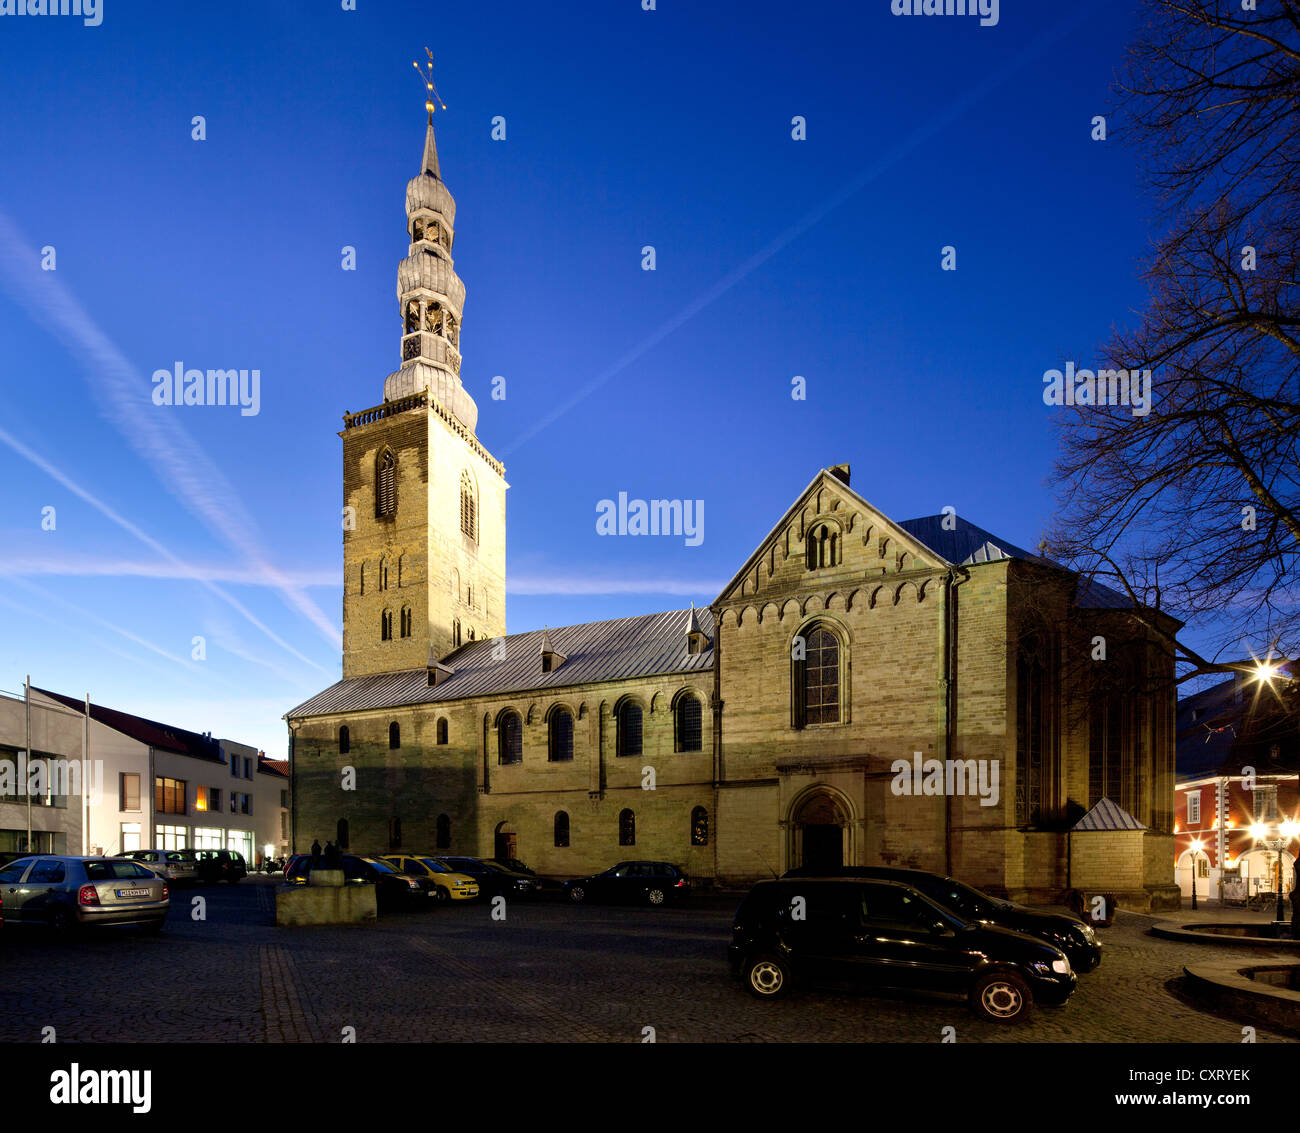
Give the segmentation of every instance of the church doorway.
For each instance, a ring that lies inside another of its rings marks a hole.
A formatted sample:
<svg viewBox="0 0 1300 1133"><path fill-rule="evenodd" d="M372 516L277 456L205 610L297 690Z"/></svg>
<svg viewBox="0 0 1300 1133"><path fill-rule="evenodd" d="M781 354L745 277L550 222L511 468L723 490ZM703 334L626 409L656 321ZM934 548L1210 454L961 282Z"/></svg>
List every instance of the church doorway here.
<svg viewBox="0 0 1300 1133"><path fill-rule="evenodd" d="M794 832L795 865L821 871L834 870L847 864L846 847L849 816L847 808L842 798L828 790L815 790L804 798L796 807L793 818Z"/></svg>
<svg viewBox="0 0 1300 1133"><path fill-rule="evenodd" d="M507 822L498 823L495 834L494 851L494 858L500 861L512 860L517 858L517 833L510 829L511 824Z"/></svg>
<svg viewBox="0 0 1300 1133"><path fill-rule="evenodd" d="M803 866L823 871L835 870L844 865L843 856L843 831L841 826L830 824L812 824L803 827Z"/></svg>

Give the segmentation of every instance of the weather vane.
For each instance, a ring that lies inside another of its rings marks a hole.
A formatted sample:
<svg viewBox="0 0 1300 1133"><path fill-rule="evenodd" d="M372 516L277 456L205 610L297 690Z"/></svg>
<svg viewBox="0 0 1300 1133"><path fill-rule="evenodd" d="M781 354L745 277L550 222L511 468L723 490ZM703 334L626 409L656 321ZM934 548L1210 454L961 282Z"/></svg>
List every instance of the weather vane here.
<svg viewBox="0 0 1300 1133"><path fill-rule="evenodd" d="M424 68L417 62L412 62L426 90L426 107L431 125L436 105L446 111L446 106L442 101L433 82L433 57L430 49L426 47L428 62Z"/></svg>

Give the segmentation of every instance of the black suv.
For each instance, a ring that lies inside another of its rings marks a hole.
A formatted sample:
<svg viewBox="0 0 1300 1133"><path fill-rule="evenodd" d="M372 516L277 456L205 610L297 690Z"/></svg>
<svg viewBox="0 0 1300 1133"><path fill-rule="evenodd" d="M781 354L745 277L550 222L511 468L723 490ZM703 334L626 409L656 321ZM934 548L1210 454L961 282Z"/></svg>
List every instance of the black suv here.
<svg viewBox="0 0 1300 1133"><path fill-rule="evenodd" d="M481 898L489 900L496 896L509 896L525 898L536 898L544 888L537 878L507 868L493 861L468 857L443 855L439 854L433 857L455 872L470 876L478 883Z"/></svg>
<svg viewBox="0 0 1300 1133"><path fill-rule="evenodd" d="M629 861L622 862L599 874L566 882L565 886L569 899L577 904L586 901L629 901L660 905L685 898L690 892L689 878L676 866L666 862Z"/></svg>
<svg viewBox="0 0 1300 1133"><path fill-rule="evenodd" d="M1005 1023L1024 1021L1034 1002L1061 1006L1073 992L1078 981L1065 954L1050 944L1021 933L961 917L941 907L910 886L895 881L848 878L813 878L764 881L754 886L736 913L728 958L733 972L757 998L772 999L786 993L796 983L963 993L977 1016Z"/></svg>
<svg viewBox="0 0 1300 1133"><path fill-rule="evenodd" d="M850 877L898 881L911 886L935 902L965 920L1003 927L1038 937L1059 948L1065 953L1075 973L1086 974L1100 966L1102 947L1092 927L1083 921L1070 915L1041 912L995 898L954 879L923 871L885 867L841 867L831 871L805 868L787 871L782 877L825 876Z"/></svg>
<svg viewBox="0 0 1300 1133"><path fill-rule="evenodd" d="M205 849L193 850L197 868L197 878L202 883L215 883L224 881L235 885L248 874L244 857L238 851Z"/></svg>

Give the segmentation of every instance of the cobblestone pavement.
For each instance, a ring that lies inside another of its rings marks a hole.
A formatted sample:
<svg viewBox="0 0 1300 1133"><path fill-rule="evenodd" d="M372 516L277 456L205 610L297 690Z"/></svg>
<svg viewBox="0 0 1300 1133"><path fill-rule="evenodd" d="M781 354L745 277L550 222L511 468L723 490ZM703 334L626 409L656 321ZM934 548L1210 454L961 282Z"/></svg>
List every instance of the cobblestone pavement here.
<svg viewBox="0 0 1300 1133"><path fill-rule="evenodd" d="M1100 931L1107 950L1100 970L1080 979L1079 989L1064 1009L1038 1008L1027 1025L1009 1028L979 1021L957 1000L918 996L810 992L773 1003L757 1002L729 977L724 954L737 896L700 896L685 908L573 907L560 903L511 903L505 922L492 921L489 906L476 903L383 916L375 926L287 930L273 927L273 883L252 877L239 886L178 892L165 934L155 939L131 932L93 935L58 944L39 932L0 929L0 1042L40 1042L43 1028L54 1027L57 1041L318 1042L470 1041L644 1041L652 1029L656 1041L756 1042L835 1041L937 1042L951 1026L958 1042L1241 1042L1241 1024L1188 1006L1171 989L1186 963L1281 955L1268 949L1245 950L1160 940L1144 934L1151 918L1122 912L1114 927ZM195 895L206 901L206 920L190 916ZM1261 1029L1257 1041L1288 1041Z"/></svg>

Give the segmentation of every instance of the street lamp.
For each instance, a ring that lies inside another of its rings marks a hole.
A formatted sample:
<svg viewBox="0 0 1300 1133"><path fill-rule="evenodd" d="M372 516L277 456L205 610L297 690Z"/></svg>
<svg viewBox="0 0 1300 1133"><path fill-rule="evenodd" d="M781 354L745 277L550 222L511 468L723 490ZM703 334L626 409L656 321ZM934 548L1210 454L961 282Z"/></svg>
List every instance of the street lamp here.
<svg viewBox="0 0 1300 1133"><path fill-rule="evenodd" d="M1300 825L1293 820L1288 820L1273 828L1277 836L1268 843L1271 849L1275 840L1278 857L1277 890L1277 907L1276 914L1279 936L1284 915L1283 900L1283 864L1282 851L1300 831ZM1264 660L1255 659L1255 670L1252 678L1257 684L1273 690L1274 681L1285 676L1289 682L1288 687L1293 693L1296 688L1295 664L1273 663L1272 649ZM1300 939L1300 905L1293 890L1291 935L1293 939ZM1252 836L1256 832L1252 826Z"/></svg>
<svg viewBox="0 0 1300 1133"><path fill-rule="evenodd" d="M1191 907L1193 911L1198 910L1197 896L1198 855L1203 846L1203 842L1199 839L1194 839L1191 844L1191 847L1193 855L1191 865L1192 900Z"/></svg>

